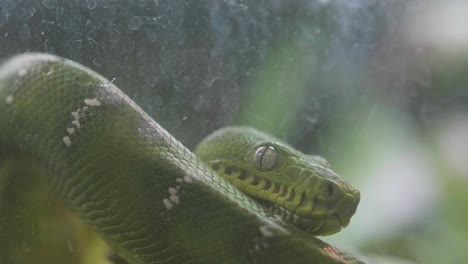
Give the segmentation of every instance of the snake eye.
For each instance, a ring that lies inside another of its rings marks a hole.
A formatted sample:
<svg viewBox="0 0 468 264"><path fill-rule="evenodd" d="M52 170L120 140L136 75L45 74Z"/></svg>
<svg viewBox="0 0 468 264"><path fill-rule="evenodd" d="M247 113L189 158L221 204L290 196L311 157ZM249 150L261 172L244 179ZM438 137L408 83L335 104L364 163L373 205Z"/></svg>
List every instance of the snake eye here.
<svg viewBox="0 0 468 264"><path fill-rule="evenodd" d="M268 171L273 169L278 163L279 158L278 156L278 152L275 147L274 147L270 145L264 145L257 148L254 154L254 165L258 170L263 171Z"/></svg>

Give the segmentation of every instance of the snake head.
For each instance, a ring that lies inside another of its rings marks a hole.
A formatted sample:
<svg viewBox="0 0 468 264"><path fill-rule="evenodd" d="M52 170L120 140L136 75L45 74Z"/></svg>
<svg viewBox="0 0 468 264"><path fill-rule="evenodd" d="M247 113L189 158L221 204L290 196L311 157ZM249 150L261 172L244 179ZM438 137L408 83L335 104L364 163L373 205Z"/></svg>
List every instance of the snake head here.
<svg viewBox="0 0 468 264"><path fill-rule="evenodd" d="M327 235L335 233L347 226L355 212L360 200L360 193L341 177L331 170L327 161L319 156L307 155L276 138L252 128L242 127L226 127L215 132L202 141L195 152L218 173L238 188L275 214L279 215L286 221L305 231L314 235Z"/></svg>

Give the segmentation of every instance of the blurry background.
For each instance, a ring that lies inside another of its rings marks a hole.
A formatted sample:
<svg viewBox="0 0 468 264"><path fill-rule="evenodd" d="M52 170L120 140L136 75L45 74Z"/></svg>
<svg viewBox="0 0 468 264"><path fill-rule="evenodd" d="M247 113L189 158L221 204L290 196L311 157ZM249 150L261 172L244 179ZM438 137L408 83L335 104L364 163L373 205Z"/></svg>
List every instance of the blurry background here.
<svg viewBox="0 0 468 264"><path fill-rule="evenodd" d="M370 256L382 263L466 263L468 256L468 95L468 1L346 0L215 0L208 1L118 0L0 0L0 60L25 51L49 52L75 60L92 68L114 82L183 143L192 149L203 136L219 127L234 124L245 124L264 130L284 139L304 152L319 154L327 158L337 172L362 191L361 204L349 227L338 234L324 238L328 242L361 255Z"/></svg>

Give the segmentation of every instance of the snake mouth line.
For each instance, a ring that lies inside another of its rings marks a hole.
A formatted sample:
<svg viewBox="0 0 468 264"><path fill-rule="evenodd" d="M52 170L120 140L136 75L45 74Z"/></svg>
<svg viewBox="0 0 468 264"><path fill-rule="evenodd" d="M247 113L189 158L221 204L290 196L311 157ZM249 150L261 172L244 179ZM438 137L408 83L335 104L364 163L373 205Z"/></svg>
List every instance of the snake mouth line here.
<svg viewBox="0 0 468 264"><path fill-rule="evenodd" d="M353 213L344 212L343 202L342 200L344 196L335 196L331 199L319 199L318 194L314 196L308 195L304 190L297 190L295 186L291 185L287 186L281 183L275 182L235 166L224 166L217 163L212 168L222 174L237 187L266 208L272 213L278 215L284 220L309 233L316 235L329 235L337 232L349 224L349 219Z"/></svg>
<svg viewBox="0 0 468 264"><path fill-rule="evenodd" d="M258 201L268 208L274 214L278 215L286 221L294 224L294 225L307 232L316 235L330 235L340 231L345 226L342 221L340 217L337 213L327 213L322 216L312 217L313 209L310 213L310 216L301 215L282 206L269 201L262 200Z"/></svg>

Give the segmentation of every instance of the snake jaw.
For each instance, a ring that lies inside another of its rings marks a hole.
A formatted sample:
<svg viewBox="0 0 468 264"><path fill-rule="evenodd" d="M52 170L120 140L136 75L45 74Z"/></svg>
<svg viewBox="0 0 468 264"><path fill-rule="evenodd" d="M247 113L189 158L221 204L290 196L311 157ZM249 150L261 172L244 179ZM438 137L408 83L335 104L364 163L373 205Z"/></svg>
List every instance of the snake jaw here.
<svg viewBox="0 0 468 264"><path fill-rule="evenodd" d="M328 179L323 179L317 184L317 175L313 174L309 175L302 175L307 179L300 185L291 185L286 187L285 185L269 179L270 176L266 177L260 173L253 173L249 170L237 164L230 164L217 161L210 164L214 170L221 174L238 188L262 205L267 208L273 213L282 217L285 221L289 222L313 235L330 235L338 232L349 224L350 219L355 212L360 199L359 192L355 190L344 181L338 178L334 174ZM282 173L292 171L286 169ZM330 173L331 171L325 168L326 172ZM308 188L306 184L312 185Z"/></svg>
<svg viewBox="0 0 468 264"><path fill-rule="evenodd" d="M343 228L340 218L335 214L331 214L321 218L312 218L299 215L283 207L276 204L270 204L270 211L274 213L281 216L285 221L292 223L297 227L311 234L316 235L330 235L338 232Z"/></svg>
<svg viewBox="0 0 468 264"><path fill-rule="evenodd" d="M302 185L289 187L294 190L288 193L295 193L295 198L285 203L279 203L278 200L268 202L272 203L273 211L278 213L287 221L291 222L298 227L314 235L331 235L339 231L349 225L351 218L355 213L360 200L360 193L343 180L332 177L331 180L322 181L321 184L316 184L315 188L307 188Z"/></svg>
<svg viewBox="0 0 468 264"><path fill-rule="evenodd" d="M287 222L293 223L297 227L313 235L330 235L338 232L350 224L350 219L355 212L360 199L359 192L355 191L350 194L340 195L331 200L325 198L320 195L312 195L300 190L295 190L295 198L301 197L299 202L293 203L282 203L276 202L266 199L259 198L258 196L252 196L255 200L270 210L274 214L281 216Z"/></svg>

